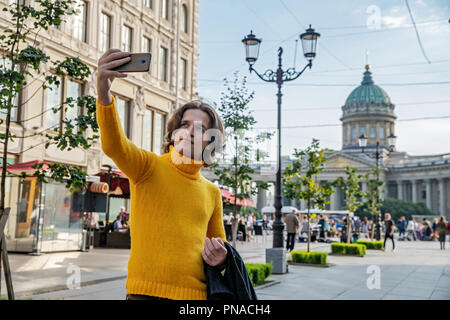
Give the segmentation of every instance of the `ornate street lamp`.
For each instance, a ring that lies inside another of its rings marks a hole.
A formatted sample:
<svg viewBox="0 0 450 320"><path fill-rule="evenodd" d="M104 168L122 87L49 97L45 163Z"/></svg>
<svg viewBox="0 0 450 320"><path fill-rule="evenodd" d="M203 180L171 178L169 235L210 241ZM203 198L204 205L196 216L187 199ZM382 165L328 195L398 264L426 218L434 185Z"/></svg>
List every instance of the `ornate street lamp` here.
<svg viewBox="0 0 450 320"><path fill-rule="evenodd" d="M360 148L362 148L362 152L364 153L364 148L366 148L367 144L367 139L363 133L359 138L358 140Z"/></svg>
<svg viewBox="0 0 450 320"><path fill-rule="evenodd" d="M375 217L375 238L376 240L380 240L381 236L381 227L378 214ZM376 143L376 150L374 155L369 154L369 156L374 156L376 160L376 164L377 172L378 172L380 167L379 163L380 157L380 144L378 140ZM392 133L388 136L388 140L389 148L391 152L393 151L396 143L396 136ZM367 146L367 141L368 141L364 134L362 134L359 138L358 142L361 149L364 154L364 148L368 147ZM380 202L379 193L377 195L377 203L379 203ZM379 174L377 174L376 178L377 184L379 181Z"/></svg>
<svg viewBox="0 0 450 320"><path fill-rule="evenodd" d="M258 73L253 67L258 58L259 50L262 40L257 38L252 32L241 40L245 46L246 54L246 60L249 64L249 70L251 74L252 70L262 81L276 83L278 88L277 97L278 116L277 129L278 138L277 165L277 169L275 189L275 220L273 224L273 249L283 249L283 233L284 225L281 219L282 214L281 211L282 206L281 195L281 112L282 94L281 89L284 82L292 81L298 78L308 68L312 68L312 61L316 55L317 42L320 34L315 32L310 25L306 32L300 35L304 55L308 62L302 70L296 71L294 67L283 71L282 62L283 47L279 47L278 52L278 68L274 71L269 69L262 74ZM283 273L282 267L277 271L278 268L274 265L274 273ZM270 253L266 252L266 260ZM281 258L285 259L283 251Z"/></svg>
<svg viewBox="0 0 450 320"><path fill-rule="evenodd" d="M245 37L242 41L243 42L245 46L246 60L249 64L249 65L253 65L257 60L259 55L259 50L262 40L257 38L256 37L251 30L250 34Z"/></svg>
<svg viewBox="0 0 450 320"><path fill-rule="evenodd" d="M397 138L392 132L388 137L388 142L390 150L390 151L394 151L394 150L396 143Z"/></svg>

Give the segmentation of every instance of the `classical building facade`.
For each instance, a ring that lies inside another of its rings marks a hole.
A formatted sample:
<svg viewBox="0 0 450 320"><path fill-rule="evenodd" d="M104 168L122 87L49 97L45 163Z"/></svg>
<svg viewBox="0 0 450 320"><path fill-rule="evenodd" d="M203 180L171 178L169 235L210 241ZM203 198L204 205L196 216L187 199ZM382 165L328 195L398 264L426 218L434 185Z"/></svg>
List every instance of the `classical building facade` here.
<svg viewBox="0 0 450 320"><path fill-rule="evenodd" d="M389 141L389 135L395 135L395 106L386 92L374 82L369 66L366 66L361 85L354 89L350 94L342 107L342 150L326 153L328 160L325 164L325 169L317 178L317 182L333 181L340 176L345 176L345 166L357 168L359 174L369 173L376 164L375 155L377 142L379 143L380 165L381 170L380 179L384 181L385 185L382 197L386 197L415 202L424 202L430 210L439 215L450 218L450 153L446 154L415 156L391 148ZM254 181L275 182L276 164L257 164L255 168ZM345 205L345 201L342 190L338 189L332 196L328 210L340 210ZM256 200L258 209L274 204L273 193L269 198L266 190L259 190ZM307 203L283 199L283 206L294 206L302 210L306 208ZM367 144L363 153L358 141L361 134L367 138ZM361 190L367 190L367 182L363 180L361 184ZM208 177L214 181L217 177L208 171ZM290 161L283 161L282 168L286 167Z"/></svg>
<svg viewBox="0 0 450 320"><path fill-rule="evenodd" d="M23 90L20 94L19 101L24 102L15 113L12 124L12 132L18 136L28 136L38 131L51 132L51 128L59 125L66 115L45 111L68 98L87 94L96 96L97 62L107 49L114 48L132 52L152 52L152 58L150 72L130 74L126 79L115 79L111 90L115 97L124 132L136 145L161 154L166 119L176 106L198 98L196 91L196 83L198 48L198 0L77 0L80 13L65 20L59 28L51 28L47 31L42 30L37 37L37 46L54 60L62 60L67 56L79 57L91 69L92 74L88 82L81 83L73 79L61 79L62 84L58 90L41 90L42 83L39 79ZM10 162L25 162L35 160L45 160L75 165L84 169L90 174L98 172L103 164L113 164L111 160L102 153L100 142L88 150L76 150L62 152L54 148L45 149L41 136L25 139L16 139L10 146ZM12 0L0 0L0 9L9 6ZM2 28L8 27L3 14L0 22ZM43 71L52 71L49 66L42 64Z"/></svg>
<svg viewBox="0 0 450 320"><path fill-rule="evenodd" d="M198 20L198 0L76 0L79 13L66 18L59 28L40 29L38 35L30 34L29 43L33 43L36 35L35 46L51 57L51 61L62 60L69 56L78 57L90 68L92 75L86 83L70 78L60 78L61 86L52 90L42 90L42 75L27 80L29 84L18 94L19 107L13 110L11 132L18 137L9 143L8 164L23 163L37 160L52 163L61 163L79 167L91 175L104 171L103 165L115 165L102 151L99 138L88 150L79 149L68 151L61 151L53 146L45 149L45 138L34 133L52 133L54 128L62 125L63 120L72 115L64 112L54 113L50 109L60 104L68 97L74 98L85 95L96 96L97 61L109 48L116 48L134 53L148 52L152 54L150 71L146 73L131 73L127 78L115 80L111 90L116 99L118 112L126 136L139 147L161 154L166 122L174 108L197 98ZM22 187L11 177L6 186L7 207L12 208L7 226L9 243L7 247L21 251L31 250L29 243L37 244L32 234L49 235L52 227L59 228L60 235L67 235L69 216L74 212L64 211L65 198L71 195L59 187L43 186L32 180ZM11 25L7 14L0 11L0 33ZM45 207L39 215L44 218L43 225L34 223L37 209L45 203ZM128 201L120 199L122 203L117 203L111 211L112 220L121 205L128 206ZM0 9L7 8L17 0L0 0ZM41 72L52 72L51 63L41 65ZM23 0L19 3L32 4L35 1ZM50 204L49 195L54 195L54 204ZM0 125L0 132L5 132L4 125ZM50 212L53 205L57 212ZM59 196L55 196L55 190L59 190ZM68 248L63 245L59 249Z"/></svg>

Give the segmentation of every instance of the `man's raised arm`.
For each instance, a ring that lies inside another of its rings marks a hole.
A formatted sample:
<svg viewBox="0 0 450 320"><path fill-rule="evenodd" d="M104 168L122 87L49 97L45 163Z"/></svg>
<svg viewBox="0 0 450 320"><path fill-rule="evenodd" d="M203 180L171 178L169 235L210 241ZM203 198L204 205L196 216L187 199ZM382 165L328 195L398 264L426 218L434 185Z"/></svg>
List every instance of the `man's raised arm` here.
<svg viewBox="0 0 450 320"><path fill-rule="evenodd" d="M113 81L116 77L120 78L124 78L128 75L112 70L112 69L129 61L130 53L122 52L117 49L110 49L99 59L98 66L97 89L98 87L97 110L97 120L99 125L101 142L104 153L112 159L123 173L127 175L131 180L136 181L140 179L151 171L155 162L156 154L146 151L135 146L125 135L121 126L116 108L115 101L111 94L110 89Z"/></svg>

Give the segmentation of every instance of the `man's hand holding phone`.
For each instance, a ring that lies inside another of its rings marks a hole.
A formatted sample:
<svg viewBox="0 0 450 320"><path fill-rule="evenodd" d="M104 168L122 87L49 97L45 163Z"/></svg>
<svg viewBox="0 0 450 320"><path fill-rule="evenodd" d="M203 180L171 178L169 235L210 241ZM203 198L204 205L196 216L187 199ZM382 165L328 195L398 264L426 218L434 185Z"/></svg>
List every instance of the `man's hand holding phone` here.
<svg viewBox="0 0 450 320"><path fill-rule="evenodd" d="M110 49L99 59L98 64L97 89L99 102L103 105L110 105L112 102L112 96L110 91L112 83L116 77L119 78L126 78L127 74L112 70L130 61L131 61L131 53L127 52L123 52L118 49Z"/></svg>

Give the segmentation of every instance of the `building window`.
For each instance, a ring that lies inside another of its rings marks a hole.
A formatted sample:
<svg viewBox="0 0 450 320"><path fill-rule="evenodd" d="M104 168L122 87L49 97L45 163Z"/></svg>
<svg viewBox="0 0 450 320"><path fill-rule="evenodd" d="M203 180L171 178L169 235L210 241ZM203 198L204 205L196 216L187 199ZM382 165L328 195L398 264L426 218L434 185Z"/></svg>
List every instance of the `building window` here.
<svg viewBox="0 0 450 320"><path fill-rule="evenodd" d="M353 127L352 130L352 140L358 139L357 138L357 134L356 127Z"/></svg>
<svg viewBox="0 0 450 320"><path fill-rule="evenodd" d="M164 48L165 47L160 47L159 64L159 80L167 82L168 80L168 69L167 71L168 63L168 49Z"/></svg>
<svg viewBox="0 0 450 320"><path fill-rule="evenodd" d="M106 52L107 50L111 48L111 17L105 13L101 13L100 20L100 31L99 48L102 52Z"/></svg>
<svg viewBox="0 0 450 320"><path fill-rule="evenodd" d="M82 96L82 84L72 81L69 80L67 83L67 98L72 98L76 100L77 99ZM75 103L74 107L66 106L64 107L67 107L67 112L65 112L65 119L68 120L73 120L79 116L80 114L80 110L76 103ZM74 125L73 131L75 134L78 132L78 128L76 123L72 122L72 125Z"/></svg>
<svg viewBox="0 0 450 320"><path fill-rule="evenodd" d="M149 151L152 151L153 125L153 114L154 112L152 110L146 109L144 113L143 122L142 148Z"/></svg>
<svg viewBox="0 0 450 320"><path fill-rule="evenodd" d="M129 138L130 138L130 131L131 131L129 127L129 118L130 114L129 101L127 101L121 98L116 97L116 104L117 110L122 128L125 135Z"/></svg>
<svg viewBox="0 0 450 320"><path fill-rule="evenodd" d="M11 121L18 121L19 97L19 93L15 93L17 94L13 97L12 103L11 114ZM10 70L12 65L10 59L5 59L7 58L0 57L0 70ZM7 109L1 109L0 112L0 119L6 119L7 115ZM5 103L6 104L8 99L5 95L2 99ZM9 92L9 88L5 88L1 86L0 87L0 92L4 89L5 89ZM16 66L16 70L17 72L17 68Z"/></svg>
<svg viewBox="0 0 450 320"><path fill-rule="evenodd" d="M81 41L86 42L87 26L87 5L86 1L78 0L76 0L76 3L75 8L79 11L78 14L73 16L72 25L72 36L76 39Z"/></svg>
<svg viewBox="0 0 450 320"><path fill-rule="evenodd" d="M154 115L154 120L153 147L153 152L157 154L162 154L162 150L163 140L165 132L165 115L155 112Z"/></svg>
<svg viewBox="0 0 450 320"><path fill-rule="evenodd" d="M162 18L166 20L169 20L169 14L170 4L169 0L162 0L161 13Z"/></svg>
<svg viewBox="0 0 450 320"><path fill-rule="evenodd" d="M379 137L380 139L384 139L385 134L384 133L384 127L380 127L379 130Z"/></svg>
<svg viewBox="0 0 450 320"><path fill-rule="evenodd" d="M152 0L144 0L144 7L151 8L152 8Z"/></svg>
<svg viewBox="0 0 450 320"><path fill-rule="evenodd" d="M50 130L57 130L62 128L62 119L66 120L73 120L79 116L82 111L77 105L76 99L83 96L83 84L78 82L66 79L60 79L60 84L58 88L55 84L50 85L46 92L47 92L46 115L46 128ZM76 101L73 102L74 106L64 105L61 109L61 106L68 98L72 98ZM73 132L77 133L78 129L76 123L72 122L74 126ZM56 113L53 112L52 108L59 109Z"/></svg>
<svg viewBox="0 0 450 320"><path fill-rule="evenodd" d="M188 33L188 10L186 5L184 3L182 6L180 18L180 27L183 32Z"/></svg>
<svg viewBox="0 0 450 320"><path fill-rule="evenodd" d="M180 84L179 84L182 89L185 90L187 89L187 62L185 59L181 58L180 61L180 72L181 70L180 79Z"/></svg>
<svg viewBox="0 0 450 320"><path fill-rule="evenodd" d="M391 129L389 125L387 125L386 130L386 136L388 136L389 137L391 133L391 130L389 129Z"/></svg>
<svg viewBox="0 0 450 320"><path fill-rule="evenodd" d="M61 118L61 110L59 110L55 113L51 108L58 108L61 106L63 97L63 85L60 79L61 83L58 88L55 84L50 85L48 89L46 90L47 94L46 113L46 125L47 129L53 130L57 130L60 126Z"/></svg>
<svg viewBox="0 0 450 320"><path fill-rule="evenodd" d="M367 137L366 132L366 127L364 126L365 127L360 127L360 134L359 132L360 136L363 135L366 137Z"/></svg>
<svg viewBox="0 0 450 320"><path fill-rule="evenodd" d="M151 47L152 49L152 40L149 38L144 36L142 39L141 49L143 53L150 53L152 52Z"/></svg>
<svg viewBox="0 0 450 320"><path fill-rule="evenodd" d="M123 25L122 28L122 33L121 50L125 52L131 52L132 50L132 28L129 27L125 25Z"/></svg>
<svg viewBox="0 0 450 320"><path fill-rule="evenodd" d="M371 128L370 126L370 138L376 138L376 128L372 126Z"/></svg>

